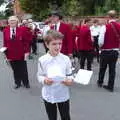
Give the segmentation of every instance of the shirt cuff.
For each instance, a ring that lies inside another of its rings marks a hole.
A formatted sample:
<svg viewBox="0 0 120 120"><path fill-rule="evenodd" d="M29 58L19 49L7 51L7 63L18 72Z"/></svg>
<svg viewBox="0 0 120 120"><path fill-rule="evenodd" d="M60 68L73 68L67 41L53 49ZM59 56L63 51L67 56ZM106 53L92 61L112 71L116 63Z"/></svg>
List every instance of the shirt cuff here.
<svg viewBox="0 0 120 120"><path fill-rule="evenodd" d="M39 76L37 77L39 82L40 83L44 84L45 77L43 76Z"/></svg>

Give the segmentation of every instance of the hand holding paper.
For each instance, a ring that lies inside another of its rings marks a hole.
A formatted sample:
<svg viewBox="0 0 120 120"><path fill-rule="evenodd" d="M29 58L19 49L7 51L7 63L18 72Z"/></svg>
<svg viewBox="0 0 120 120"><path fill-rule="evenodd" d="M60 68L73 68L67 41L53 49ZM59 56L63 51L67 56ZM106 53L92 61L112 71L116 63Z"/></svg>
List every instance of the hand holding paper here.
<svg viewBox="0 0 120 120"><path fill-rule="evenodd" d="M91 77L93 73L93 71L83 70L85 69L80 69L76 75L75 79L74 77L74 82L79 83L85 85L89 84Z"/></svg>
<svg viewBox="0 0 120 120"><path fill-rule="evenodd" d="M48 78L54 81L55 82L62 82L66 79L63 77L55 76L57 77Z"/></svg>
<svg viewBox="0 0 120 120"><path fill-rule="evenodd" d="M71 86L73 82L73 80L71 79L64 79L66 80L62 81L62 83L68 86Z"/></svg>
<svg viewBox="0 0 120 120"><path fill-rule="evenodd" d="M45 84L47 85L51 85L53 82L54 81L46 77L44 81Z"/></svg>

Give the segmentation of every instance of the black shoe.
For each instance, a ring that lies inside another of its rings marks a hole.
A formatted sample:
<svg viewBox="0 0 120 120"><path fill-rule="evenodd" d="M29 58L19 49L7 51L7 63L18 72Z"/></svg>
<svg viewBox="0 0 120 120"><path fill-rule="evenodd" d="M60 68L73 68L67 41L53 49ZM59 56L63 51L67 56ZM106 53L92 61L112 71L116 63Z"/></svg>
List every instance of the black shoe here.
<svg viewBox="0 0 120 120"><path fill-rule="evenodd" d="M30 87L29 83L28 85L25 85L25 88L30 88Z"/></svg>
<svg viewBox="0 0 120 120"><path fill-rule="evenodd" d="M21 85L16 85L15 84L14 89L17 89L21 87Z"/></svg>
<svg viewBox="0 0 120 120"><path fill-rule="evenodd" d="M32 52L32 54L37 55L37 52Z"/></svg>
<svg viewBox="0 0 120 120"><path fill-rule="evenodd" d="M110 86L104 85L103 84L103 88L109 91L109 92L113 92L114 91L113 88L108 87Z"/></svg>
<svg viewBox="0 0 120 120"><path fill-rule="evenodd" d="M99 83L99 81L97 81L97 85L98 87L102 87L102 85L103 84Z"/></svg>

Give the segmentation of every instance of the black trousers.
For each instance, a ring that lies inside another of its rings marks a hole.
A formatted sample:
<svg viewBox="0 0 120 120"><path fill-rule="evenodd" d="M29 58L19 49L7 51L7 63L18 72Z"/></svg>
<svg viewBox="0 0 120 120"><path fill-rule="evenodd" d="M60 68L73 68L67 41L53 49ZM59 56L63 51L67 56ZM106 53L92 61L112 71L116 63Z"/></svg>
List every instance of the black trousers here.
<svg viewBox="0 0 120 120"><path fill-rule="evenodd" d="M67 102L55 103L53 104L48 102L44 100L44 102L46 110L48 117L49 120L57 120L57 107L60 113L61 119L62 120L70 120L70 113L69 100L65 101Z"/></svg>
<svg viewBox="0 0 120 120"><path fill-rule="evenodd" d="M100 36L95 36L93 37L94 39L94 46L96 54L97 60L99 63L99 51L98 38Z"/></svg>
<svg viewBox="0 0 120 120"><path fill-rule="evenodd" d="M88 51L83 51L85 50L81 51L80 52L80 68L83 69L84 69L85 64L85 60L87 60L87 70L91 70L92 69L91 66L92 68L93 56L93 51L92 50Z"/></svg>
<svg viewBox="0 0 120 120"><path fill-rule="evenodd" d="M37 41L38 40L34 39L32 41L32 53L34 53L32 54L37 53Z"/></svg>
<svg viewBox="0 0 120 120"><path fill-rule="evenodd" d="M21 81L22 82L24 86L29 85L28 74L27 68L27 64L26 61L22 60L17 60L15 61L10 61L10 62L13 72L15 83L16 85L20 86L21 85Z"/></svg>
<svg viewBox="0 0 120 120"><path fill-rule="evenodd" d="M47 47L45 44L45 42L43 42L44 47L46 52L47 53L49 49Z"/></svg>
<svg viewBox="0 0 120 120"><path fill-rule="evenodd" d="M98 82L99 84L103 84L103 82L107 66L109 67L109 74L108 87L112 89L113 89L114 85L116 70L115 72L116 68L116 64L118 57L118 51L112 50L108 51L102 51L100 57L100 62L99 75Z"/></svg>

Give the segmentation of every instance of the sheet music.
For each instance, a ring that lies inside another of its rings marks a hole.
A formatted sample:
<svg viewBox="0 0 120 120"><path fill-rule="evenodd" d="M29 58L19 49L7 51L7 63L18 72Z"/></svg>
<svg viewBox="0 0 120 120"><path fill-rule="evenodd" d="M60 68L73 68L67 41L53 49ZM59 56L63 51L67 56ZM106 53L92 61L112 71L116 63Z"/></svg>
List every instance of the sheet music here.
<svg viewBox="0 0 120 120"><path fill-rule="evenodd" d="M6 51L7 49L7 47L2 47L1 49L0 47L0 52L2 52L2 53Z"/></svg>
<svg viewBox="0 0 120 120"><path fill-rule="evenodd" d="M81 69L80 68L74 79L74 82L79 83L84 85L88 85L92 76L93 72L94 71L92 71Z"/></svg>
<svg viewBox="0 0 120 120"><path fill-rule="evenodd" d="M66 79L65 78L65 77L56 76L56 77L49 78L51 79L55 82L61 82Z"/></svg>

